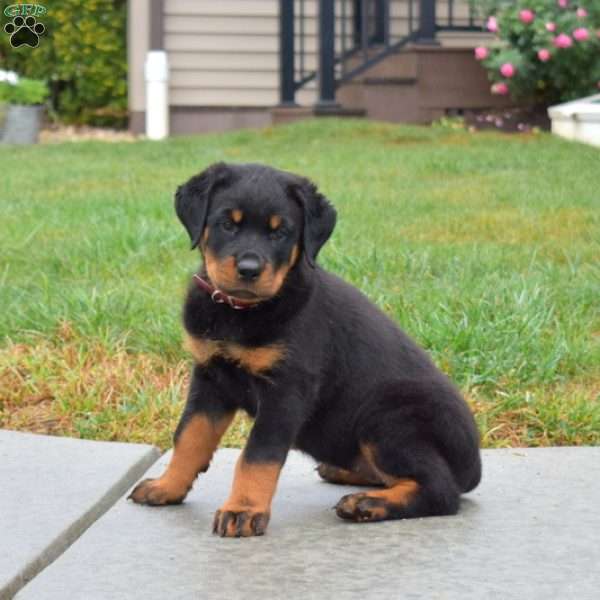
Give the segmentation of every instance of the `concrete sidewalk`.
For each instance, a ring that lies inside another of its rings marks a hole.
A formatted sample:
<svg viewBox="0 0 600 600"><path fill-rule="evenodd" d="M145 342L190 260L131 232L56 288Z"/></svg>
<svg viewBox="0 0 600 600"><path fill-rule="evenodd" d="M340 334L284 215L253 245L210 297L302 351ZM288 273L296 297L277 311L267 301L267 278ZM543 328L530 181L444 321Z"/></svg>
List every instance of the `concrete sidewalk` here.
<svg viewBox="0 0 600 600"><path fill-rule="evenodd" d="M112 505L158 458L159 452L150 446L87 441L38 435L0 430L0 599L11 598L22 586L56 558Z"/></svg>
<svg viewBox="0 0 600 600"><path fill-rule="evenodd" d="M354 489L320 482L309 459L295 452L290 455L282 475L269 529L265 537L245 539L221 539L209 533L214 512L227 497L238 450L219 450L209 472L200 478L184 505L155 508L135 505L122 499L19 593L18 599L145 599L200 598L204 600L271 599L421 598L426 599L599 599L600 583L600 447L484 451L484 478L480 487L464 498L460 514L452 517L353 525L338 519L331 508L341 496ZM149 476L160 474L168 459L166 455L150 469ZM77 496L73 492L61 504L64 509ZM86 481L68 483L70 490Z"/></svg>

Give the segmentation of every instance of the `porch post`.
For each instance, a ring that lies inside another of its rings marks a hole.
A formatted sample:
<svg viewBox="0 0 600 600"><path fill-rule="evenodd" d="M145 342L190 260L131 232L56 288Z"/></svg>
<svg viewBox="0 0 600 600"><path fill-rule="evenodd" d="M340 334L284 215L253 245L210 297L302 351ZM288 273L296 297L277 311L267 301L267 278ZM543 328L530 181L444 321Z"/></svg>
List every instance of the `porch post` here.
<svg viewBox="0 0 600 600"><path fill-rule="evenodd" d="M319 21L319 96L317 108L326 108L336 106L335 95L335 0L320 0Z"/></svg>
<svg viewBox="0 0 600 600"><path fill-rule="evenodd" d="M279 0L279 13L280 27L279 31L280 47L279 51L280 65L280 106L295 106L295 57L294 38L295 34L294 29L294 0Z"/></svg>
<svg viewBox="0 0 600 600"><path fill-rule="evenodd" d="M420 0L419 34L417 42L423 44L438 44L436 37L437 32L436 21L436 0Z"/></svg>

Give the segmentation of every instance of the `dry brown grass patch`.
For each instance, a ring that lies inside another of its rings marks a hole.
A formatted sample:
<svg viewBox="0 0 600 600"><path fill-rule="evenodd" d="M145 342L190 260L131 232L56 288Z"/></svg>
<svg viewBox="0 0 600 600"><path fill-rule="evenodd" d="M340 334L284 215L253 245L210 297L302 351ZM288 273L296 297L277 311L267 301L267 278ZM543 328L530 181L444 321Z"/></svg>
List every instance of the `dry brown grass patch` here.
<svg viewBox="0 0 600 600"><path fill-rule="evenodd" d="M63 325L57 337L51 341L39 337L26 344L7 343L0 351L0 427L41 433L107 440L150 443L168 449L183 405L189 379L189 361L168 362L159 356L128 351L123 341L110 347L98 341L86 340L74 334L67 325ZM223 442L228 445L239 445L248 428L248 420L239 418Z"/></svg>
<svg viewBox="0 0 600 600"><path fill-rule="evenodd" d="M482 436L482 446L488 447L549 446L580 445L600 445L600 417L597 412L600 401L600 375L596 374L585 380L535 387L513 393L498 391L486 394L474 389L467 395L467 399L476 416Z"/></svg>
<svg viewBox="0 0 600 600"><path fill-rule="evenodd" d="M65 324L52 340L39 337L30 339L27 343L7 343L0 351L0 428L94 439L150 443L168 449L183 406L189 379L190 364L183 360L170 362L157 355L130 352L123 341L111 346L79 336ZM505 391L472 389L466 396L476 415L485 447L600 444L600 373L594 373L584 380ZM239 414L223 439L222 446L241 447L245 441L251 426L250 419Z"/></svg>

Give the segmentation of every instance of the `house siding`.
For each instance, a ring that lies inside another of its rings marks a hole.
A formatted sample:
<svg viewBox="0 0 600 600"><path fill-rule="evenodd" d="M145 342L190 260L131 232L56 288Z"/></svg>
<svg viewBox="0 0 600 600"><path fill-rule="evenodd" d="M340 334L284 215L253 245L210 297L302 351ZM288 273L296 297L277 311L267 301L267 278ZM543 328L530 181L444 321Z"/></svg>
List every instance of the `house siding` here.
<svg viewBox="0 0 600 600"><path fill-rule="evenodd" d="M278 7L277 1L261 0L164 0L164 44L168 53L171 72L170 89L170 101L172 106L197 106L210 107L229 106L264 107L276 104L278 95Z"/></svg>
<svg viewBox="0 0 600 600"><path fill-rule="evenodd" d="M163 0L163 45L168 54L170 69L170 104L174 107L234 107L249 108L272 107L279 102L278 1L272 0ZM143 66L146 53L149 48L150 4L147 0L129 0L129 61L130 111L143 112L145 105ZM304 41L305 52L304 65L306 71L314 70L317 64L318 30L317 16L318 0L305 0ZM401 38L408 32L408 3L391 0L391 41ZM450 46L475 46L486 38L480 34L454 34L440 34L440 44ZM312 105L316 100L316 84L314 80L298 92L296 101L302 105ZM455 22L465 25L468 21L468 0L454 0ZM443 21L448 11L448 0L439 0L437 9L439 18ZM348 14L346 31L350 32L352 15ZM299 14L299 2L296 0L296 13ZM341 46L339 36L336 42L338 50Z"/></svg>

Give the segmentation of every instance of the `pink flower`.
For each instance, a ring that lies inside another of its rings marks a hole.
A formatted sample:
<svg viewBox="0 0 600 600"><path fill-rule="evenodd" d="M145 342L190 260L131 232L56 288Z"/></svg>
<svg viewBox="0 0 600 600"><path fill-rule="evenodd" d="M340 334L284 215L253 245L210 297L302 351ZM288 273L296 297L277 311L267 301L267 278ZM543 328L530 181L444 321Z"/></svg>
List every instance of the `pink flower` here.
<svg viewBox="0 0 600 600"><path fill-rule="evenodd" d="M557 3L559 7L563 8L567 8L568 4L568 0L557 0Z"/></svg>
<svg viewBox="0 0 600 600"><path fill-rule="evenodd" d="M590 38L589 37L589 33L588 29L581 27L583 28L577 28L577 29L573 31L573 35L574 39L580 42L585 41Z"/></svg>
<svg viewBox="0 0 600 600"><path fill-rule="evenodd" d="M491 15L488 19L486 24L488 31L493 32L498 32L499 26L498 28L498 23L496 17L492 16Z"/></svg>
<svg viewBox="0 0 600 600"><path fill-rule="evenodd" d="M509 89L508 85L504 82L499 82L492 85L491 90L492 94L499 95L508 95L509 91Z"/></svg>
<svg viewBox="0 0 600 600"><path fill-rule="evenodd" d="M489 50L485 47L481 47L481 46L475 48L475 58L479 61L481 61L487 59L489 55Z"/></svg>
<svg viewBox="0 0 600 600"><path fill-rule="evenodd" d="M511 78L515 75L516 71L516 69L512 63L504 63L500 68L500 72L504 78Z"/></svg>
<svg viewBox="0 0 600 600"><path fill-rule="evenodd" d="M553 41L554 46L558 48L562 48L563 49L571 47L573 43L572 38L566 34L562 33L555 37Z"/></svg>
<svg viewBox="0 0 600 600"><path fill-rule="evenodd" d="M555 32L556 30L556 24L552 22L548 22L550 23L546 23L545 27L547 31L551 32Z"/></svg>
<svg viewBox="0 0 600 600"><path fill-rule="evenodd" d="M541 62L546 62L550 60L551 58L551 54L549 50L547 49L540 49L537 54L538 58Z"/></svg>
<svg viewBox="0 0 600 600"><path fill-rule="evenodd" d="M577 9L576 13L578 18L584 18L588 16L588 13L586 9L581 7Z"/></svg>
<svg viewBox="0 0 600 600"><path fill-rule="evenodd" d="M533 11L529 9L525 9L520 11L519 16L520 20L525 24L529 24L533 22L535 18L535 15Z"/></svg>

